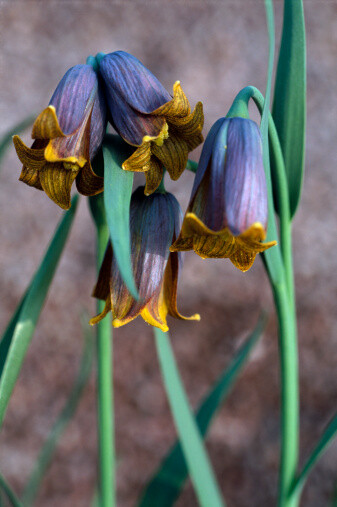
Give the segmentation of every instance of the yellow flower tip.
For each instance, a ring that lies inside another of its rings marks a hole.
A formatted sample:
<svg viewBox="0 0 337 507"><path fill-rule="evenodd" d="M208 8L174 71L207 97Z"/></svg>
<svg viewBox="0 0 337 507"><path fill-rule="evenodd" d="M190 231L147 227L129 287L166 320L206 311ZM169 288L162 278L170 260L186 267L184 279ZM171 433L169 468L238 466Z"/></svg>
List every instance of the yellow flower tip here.
<svg viewBox="0 0 337 507"><path fill-rule="evenodd" d="M189 319L190 320L200 321L201 319L201 318L200 314L196 314L192 315Z"/></svg>
<svg viewBox="0 0 337 507"><path fill-rule="evenodd" d="M53 105L50 105L42 111L35 121L33 126L31 135L33 139L53 139L59 137L65 137L64 133L60 127L55 108Z"/></svg>

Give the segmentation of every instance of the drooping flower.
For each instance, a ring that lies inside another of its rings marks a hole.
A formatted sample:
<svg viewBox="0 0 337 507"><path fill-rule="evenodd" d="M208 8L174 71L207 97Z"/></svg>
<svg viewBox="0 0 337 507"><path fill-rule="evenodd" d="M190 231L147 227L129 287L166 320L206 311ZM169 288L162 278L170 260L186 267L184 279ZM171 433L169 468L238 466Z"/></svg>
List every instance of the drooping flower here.
<svg viewBox="0 0 337 507"><path fill-rule="evenodd" d="M76 65L68 70L58 85L47 108L42 111L35 121L32 131L33 145L29 149L18 136L14 136L13 140L18 157L23 164L23 168L19 179L29 185L45 191L47 195L63 209L69 209L71 186L75 179L79 192L85 195L95 195L103 190L103 179L94 173L90 162L97 152L102 142L106 126L106 108L103 93L100 88L97 74L90 65Z"/></svg>
<svg viewBox="0 0 337 507"><path fill-rule="evenodd" d="M202 103L198 102L192 113L190 105L182 89L179 80L173 85L173 98L153 74L135 57L123 51L116 51L101 58L99 62L99 69L104 81L110 113L110 120L116 130L125 141L137 148L132 155L123 164L124 170L145 172L146 180L145 194L149 195L157 189L163 176L164 166L173 180L177 180L185 168L188 157L188 153L202 143L203 111Z"/></svg>
<svg viewBox="0 0 337 507"><path fill-rule="evenodd" d="M148 197L144 196L143 187L139 187L132 195L130 213L131 258L136 285L139 293L139 301L135 300L129 292L121 277L110 243L107 248L93 296L106 302L105 307L102 313L91 319L90 324L96 324L111 310L114 328L127 324L139 315L148 323L165 331L168 331L167 320L168 314L178 319L192 319L199 320L199 316L184 317L178 312L176 303L177 293L178 274L181 263L180 254L168 252L170 245L179 232L181 211L178 202L171 193L155 193Z"/></svg>
<svg viewBox="0 0 337 507"><path fill-rule="evenodd" d="M193 250L203 258L229 258L236 267L246 272L253 264L257 253L262 252L276 244L275 241L262 243L266 236L268 213L267 189L263 165L261 137L257 124L250 119L238 118L222 118L214 124L205 142L196 174L189 205L185 216L180 234L170 250L175 251Z"/></svg>

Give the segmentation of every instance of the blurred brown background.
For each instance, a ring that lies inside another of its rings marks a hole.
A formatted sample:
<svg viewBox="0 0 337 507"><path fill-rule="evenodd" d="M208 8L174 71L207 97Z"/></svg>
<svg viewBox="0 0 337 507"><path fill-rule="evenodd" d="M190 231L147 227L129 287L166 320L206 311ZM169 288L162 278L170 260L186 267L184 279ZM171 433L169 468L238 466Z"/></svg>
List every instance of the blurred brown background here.
<svg viewBox="0 0 337 507"><path fill-rule="evenodd" d="M122 49L134 54L155 73L169 91L178 78L193 106L199 99L204 102L206 134L213 122L227 111L236 93L248 83L265 90L267 43L263 2L258 0L188 1L52 1L6 0L1 2L1 113L0 134L30 113L44 109L57 83L69 67L84 62L88 55ZM308 122L306 171L302 203L294 224L294 253L299 324L301 403L301 463L335 409L337 400L336 371L337 358L336 297L336 115L337 2L326 0L304 0L308 37ZM94 301L89 297L95 281L95 236L86 201L82 197L76 221L16 387L9 408L1 438L0 469L18 492L29 474L37 454L67 396L77 373L82 343L78 317L83 308L94 314ZM214 422L206 443L229 507L258 507L275 505L279 446L279 375L275 319L273 312L269 325L242 376ZM199 312L203 316L200 323L171 322L172 341L191 402L195 408L254 325L261 308L272 308L271 293L259 258L249 273L242 274L227 261L203 261L193 254L187 255L179 293L179 308L185 314ZM160 377L151 329L139 319L114 333L116 435L118 459L118 506L131 507L176 436ZM11 148L2 167L0 193L1 235L0 264L0 323L4 328L37 266L62 212L43 193L17 182L21 166ZM37 506L90 506L95 485L97 468L96 443L95 383L94 374L73 420L63 436L39 496ZM314 507L331 505L337 470L337 449L336 442L319 462L304 492L302 506ZM184 174L179 182L167 184L185 208L190 193L192 174ZM186 507L198 505L189 483L177 505ZM282 1L274 2L278 36L281 28ZM22 137L29 143L29 131Z"/></svg>

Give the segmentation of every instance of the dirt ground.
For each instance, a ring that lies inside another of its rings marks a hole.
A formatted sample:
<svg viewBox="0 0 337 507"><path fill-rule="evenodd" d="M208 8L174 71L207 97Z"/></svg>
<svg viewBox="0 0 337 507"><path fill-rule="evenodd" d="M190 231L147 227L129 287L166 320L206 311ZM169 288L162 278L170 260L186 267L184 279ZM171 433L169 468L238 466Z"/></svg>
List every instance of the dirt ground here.
<svg viewBox="0 0 337 507"><path fill-rule="evenodd" d="M47 104L56 85L68 68L84 61L88 55L122 49L137 55L157 76L169 91L178 78L192 105L202 99L205 112L205 134L216 119L226 113L236 93L248 83L265 90L267 45L263 2L258 0L156 1L3 0L0 7L1 37L0 134L31 112L40 112ZM207 448L229 507L265 507L275 505L279 449L279 374L276 327L270 291L260 258L249 272L243 275L226 260L203 261L193 254L187 254L179 291L179 307L183 314L201 313L201 323L170 322L172 341L190 400L195 408L254 325L262 307L272 311L268 327L237 384L213 424L207 440ZM301 464L336 408L337 396L336 375L337 353L336 298L336 113L337 1L304 0L308 35L308 124L306 170L302 202L294 223L293 235L299 327L301 409ZM38 451L66 399L78 369L82 340L78 317L83 308L94 314L94 302L89 295L95 282L95 232L83 197L72 233L15 388L1 436L0 470L19 493L31 470ZM114 333L114 377L116 421L118 506L133 507L138 496L176 436L161 380L151 329L140 319ZM18 182L20 164L11 148L2 167L0 191L1 240L0 257L0 323L4 329L35 270L62 213L43 193ZM95 383L94 373L77 411L62 438L38 498L37 507L89 507L97 475ZM318 463L304 491L302 505L308 507L330 506L337 475L337 449L336 442ZM167 186L186 208L192 183L192 174L184 174L180 180ZM189 482L177 504L186 507L198 505ZM276 24L279 37L282 2L276 1ZM29 143L29 131L22 137ZM200 149L191 154L197 160Z"/></svg>

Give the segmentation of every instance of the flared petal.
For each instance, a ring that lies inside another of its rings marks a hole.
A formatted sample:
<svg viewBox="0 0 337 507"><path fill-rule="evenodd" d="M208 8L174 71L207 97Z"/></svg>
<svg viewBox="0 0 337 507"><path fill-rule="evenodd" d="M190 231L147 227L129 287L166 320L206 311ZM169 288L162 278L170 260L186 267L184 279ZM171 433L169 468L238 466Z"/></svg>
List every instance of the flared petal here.
<svg viewBox="0 0 337 507"><path fill-rule="evenodd" d="M144 191L144 194L147 196L151 195L159 186L163 177L164 172L162 163L152 155L151 159L150 166L149 170L145 173L146 183Z"/></svg>
<svg viewBox="0 0 337 507"><path fill-rule="evenodd" d="M37 118L34 123L32 130L32 138L35 139L47 140L65 136L59 124L57 116L55 107L52 105L50 105L42 111Z"/></svg>
<svg viewBox="0 0 337 507"><path fill-rule="evenodd" d="M96 298L101 300L105 300L109 297L110 300L110 281L112 260L113 256L111 242L110 244L110 240L106 249L102 264L99 273L98 280L92 294L92 296Z"/></svg>
<svg viewBox="0 0 337 507"><path fill-rule="evenodd" d="M90 319L89 324L92 325L98 324L111 310L111 302L110 297L111 296L107 297L106 302L104 308L102 312L96 316Z"/></svg>
<svg viewBox="0 0 337 507"><path fill-rule="evenodd" d="M47 144L46 141L39 140L35 140L31 148L27 147L18 136L14 136L13 139L14 146L19 159L26 167L33 171L37 171L43 167L46 162L44 156L44 151Z"/></svg>
<svg viewBox="0 0 337 507"><path fill-rule="evenodd" d="M51 199L63 209L69 209L71 205L71 201L70 197L72 184L76 177L79 169L75 170L65 169L63 163L48 163L39 172L39 176L42 188L48 196Z"/></svg>
<svg viewBox="0 0 337 507"><path fill-rule="evenodd" d="M180 320L200 320L200 314L195 314L189 317L186 317L179 313L177 306L177 293L179 270L179 266L181 262L179 256L179 252L171 252L170 254L165 272L164 283L164 296L165 304L167 311L169 315Z"/></svg>
<svg viewBox="0 0 337 507"><path fill-rule="evenodd" d="M91 196L96 195L102 192L104 187L104 178L95 174L93 170L90 162L86 162L84 166L79 172L76 178L76 186L78 190L82 195L87 196Z"/></svg>
<svg viewBox="0 0 337 507"><path fill-rule="evenodd" d="M238 236L234 236L227 227L219 231L210 230L194 213L187 213L184 219L180 236L170 249L173 252L193 249L197 254L203 258L229 258L233 263L237 267L242 271L246 271L250 268L254 261L256 254L262 252L275 245L276 241L261 243L265 238L266 234L265 230L261 224L257 223L252 224L248 229Z"/></svg>
<svg viewBox="0 0 337 507"><path fill-rule="evenodd" d="M152 151L153 155L157 157L162 163L167 170L172 180L176 180L180 177L186 166L188 159L188 147L186 141L179 137L174 134L170 134L168 138L165 141L162 146L157 146L156 144L152 144Z"/></svg>
<svg viewBox="0 0 337 507"><path fill-rule="evenodd" d="M189 115L191 110L189 102L186 96L181 87L180 81L176 81L173 86L173 98L170 97L170 100L162 105L156 109L152 111L152 114L158 116L163 116L173 123L176 119L180 118L184 118Z"/></svg>
<svg viewBox="0 0 337 507"><path fill-rule="evenodd" d="M121 165L124 170L136 172L145 172L149 170L151 165L151 146L150 142L144 142L140 147L136 149L132 155Z"/></svg>

